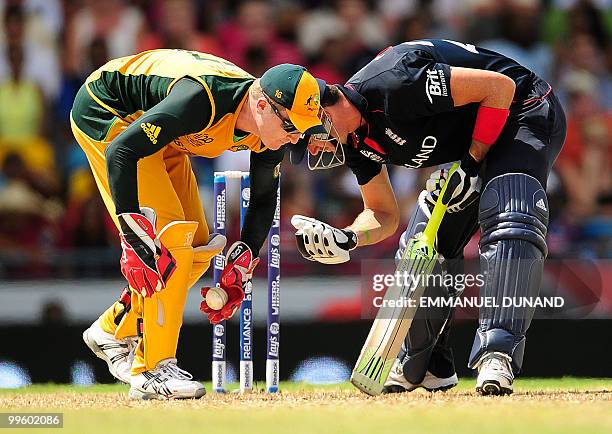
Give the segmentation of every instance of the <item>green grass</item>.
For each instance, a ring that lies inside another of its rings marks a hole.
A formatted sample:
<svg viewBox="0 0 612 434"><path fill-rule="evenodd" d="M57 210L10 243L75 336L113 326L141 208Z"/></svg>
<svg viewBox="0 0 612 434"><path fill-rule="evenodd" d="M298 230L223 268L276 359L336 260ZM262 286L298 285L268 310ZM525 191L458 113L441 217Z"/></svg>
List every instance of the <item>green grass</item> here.
<svg viewBox="0 0 612 434"><path fill-rule="evenodd" d="M519 392L529 392L553 390L574 391L612 391L612 378L589 378L564 377L560 378L536 378L516 379L514 383L515 389ZM130 388L126 385L117 383L115 384L99 384L91 386L83 386L48 384L39 384L17 389L0 389L0 395L5 394L56 393L61 392L88 393L101 393L126 392ZM337 384L319 385L291 382L282 382L281 389L286 392L294 392L324 390L354 390L353 386L348 382ZM475 382L474 378L462 378L454 390L467 391L473 390ZM207 391L211 391L211 382L204 382ZM232 390L238 387L238 383L229 385L228 389ZM254 385L263 387L264 385L257 382Z"/></svg>
<svg viewBox="0 0 612 434"><path fill-rule="evenodd" d="M207 433L273 434L332 433L370 433L374 434L403 432L435 434L486 433L551 433L612 433L612 379L591 379L563 378L558 379L518 379L515 384L515 394L509 397L479 397L473 393L474 379L463 379L458 387L446 393L433 394L422 391L399 395L390 395L372 398L359 393L348 383L326 386L316 386L297 383L282 383L282 393L271 395L259 392L247 395L232 394L222 395L210 394L197 401L145 402L126 399L127 385L100 385L89 387L54 385L38 385L16 390L0 390L0 411L64 411L64 427L61 431L37 430L32 432L86 433L90 434L127 433L166 434L198 432ZM1 430L7 432L25 433L25 430Z"/></svg>

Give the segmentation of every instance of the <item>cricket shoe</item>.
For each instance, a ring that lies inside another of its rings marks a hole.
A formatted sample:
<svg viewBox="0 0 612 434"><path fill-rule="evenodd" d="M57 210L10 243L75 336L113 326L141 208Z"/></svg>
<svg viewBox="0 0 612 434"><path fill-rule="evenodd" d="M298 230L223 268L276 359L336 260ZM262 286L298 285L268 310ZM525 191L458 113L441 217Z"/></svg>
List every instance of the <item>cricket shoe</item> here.
<svg viewBox="0 0 612 434"><path fill-rule="evenodd" d="M135 343L135 339L131 338L127 338L123 340L116 339L113 334L108 333L103 330L100 325L99 320L96 320L88 329L83 332L83 339L86 344L93 352L98 357L107 363L110 373L118 380L129 384L131 375L130 371L134 355Z"/></svg>
<svg viewBox="0 0 612 434"><path fill-rule="evenodd" d="M384 385L383 392L384 394L410 392L420 387L421 387L431 392L441 391L445 391L457 385L458 383L458 379L455 372L451 377L441 378L436 376L427 370L427 372L422 382L418 384L410 383L405 377L403 371L403 366L399 359L396 359L391 369L387 380Z"/></svg>
<svg viewBox="0 0 612 434"><path fill-rule="evenodd" d="M476 387L476 391L482 395L500 395L511 394L513 391L513 381L514 377L511 365L512 358L506 354L499 352L489 352L482 356L475 366L478 370L478 374Z"/></svg>
<svg viewBox="0 0 612 434"><path fill-rule="evenodd" d="M179 399L196 399L202 397L205 393L205 388L201 383L192 380L192 375L186 371L177 366L175 357L160 361L153 370L145 371L139 374L132 376L130 381L131 387L128 395L130 399L156 400Z"/></svg>

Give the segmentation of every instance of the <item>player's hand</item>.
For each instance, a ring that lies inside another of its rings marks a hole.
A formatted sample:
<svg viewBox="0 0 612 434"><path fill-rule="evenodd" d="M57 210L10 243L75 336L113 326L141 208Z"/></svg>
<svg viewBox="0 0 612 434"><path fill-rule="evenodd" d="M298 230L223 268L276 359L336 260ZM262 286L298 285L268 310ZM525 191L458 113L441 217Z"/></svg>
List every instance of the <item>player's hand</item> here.
<svg viewBox="0 0 612 434"><path fill-rule="evenodd" d="M123 253L120 261L122 273L128 281L130 287L145 297L150 297L164 288L176 268L176 262L168 250L164 247L156 236L155 227L156 215L153 209L141 207L141 213L123 213L118 215L121 230L120 237Z"/></svg>
<svg viewBox="0 0 612 434"><path fill-rule="evenodd" d="M219 286L227 293L228 299L224 306L219 310L214 310L207 305L206 300L206 296L211 287L205 287L201 289L201 294L203 298L200 304L200 310L204 313L208 315L209 320L212 324L216 324L224 320L231 318L243 301L245 293L244 288L252 279L253 271L259 262L259 258L254 258L251 250L248 245L240 241L236 241L229 249L226 255L226 264L221 275Z"/></svg>
<svg viewBox="0 0 612 434"><path fill-rule="evenodd" d="M349 251L357 247L357 235L352 231L348 230L338 229L318 220L312 218L299 215L294 215L291 220L292 225L297 229L295 234L298 249L304 258L326 264L337 264L349 261L350 257Z"/></svg>
<svg viewBox="0 0 612 434"><path fill-rule="evenodd" d="M450 198L448 205L447 212L451 213L460 211L466 208L479 198L481 189L482 181L478 174L478 170L472 167L468 164L462 161L460 166L454 171L449 181L448 178L449 168L439 169L432 173L426 184L426 189L428 193L426 200L430 206L434 206L438 199L441 189L448 180L450 183L446 191L446 196Z"/></svg>

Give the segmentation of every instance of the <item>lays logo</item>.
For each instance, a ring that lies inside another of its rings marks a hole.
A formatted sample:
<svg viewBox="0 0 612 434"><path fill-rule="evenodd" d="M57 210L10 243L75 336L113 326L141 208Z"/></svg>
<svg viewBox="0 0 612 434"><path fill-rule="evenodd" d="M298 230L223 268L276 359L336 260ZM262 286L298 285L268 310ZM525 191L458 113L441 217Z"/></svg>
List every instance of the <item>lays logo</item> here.
<svg viewBox="0 0 612 434"><path fill-rule="evenodd" d="M316 93L309 96L306 101L306 108L307 110L312 112L314 111L318 112L320 105L320 98L318 93Z"/></svg>

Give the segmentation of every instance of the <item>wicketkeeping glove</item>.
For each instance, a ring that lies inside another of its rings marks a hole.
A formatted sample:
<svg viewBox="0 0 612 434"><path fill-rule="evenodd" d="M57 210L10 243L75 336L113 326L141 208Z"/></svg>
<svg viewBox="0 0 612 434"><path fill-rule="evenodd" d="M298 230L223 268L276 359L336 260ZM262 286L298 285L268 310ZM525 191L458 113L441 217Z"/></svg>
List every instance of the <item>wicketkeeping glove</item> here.
<svg viewBox="0 0 612 434"><path fill-rule="evenodd" d="M216 324L223 320L231 318L243 301L245 293L243 288L251 281L254 269L259 264L259 258L253 258L253 254L248 245L240 241L236 241L229 249L226 255L226 264L221 275L219 286L224 289L228 296L226 304L219 310L214 310L210 308L206 302L206 296L211 287L205 287L201 289L201 294L203 298L200 304L200 310L204 313L208 315L209 320L212 324Z"/></svg>
<svg viewBox="0 0 612 434"><path fill-rule="evenodd" d="M335 228L327 224L316 219L299 215L294 215L291 220L292 225L297 229L295 234L298 249L304 258L326 264L337 264L346 262L350 260L350 256L349 251L357 247L357 236L353 231Z"/></svg>
<svg viewBox="0 0 612 434"><path fill-rule="evenodd" d="M120 261L122 273L132 288L145 297L150 297L164 288L176 268L176 262L168 250L164 247L156 236L155 227L156 215L153 209L144 207L140 209L142 213L123 213L118 215L121 230L120 237L123 253Z"/></svg>
<svg viewBox="0 0 612 434"><path fill-rule="evenodd" d="M466 208L479 198L482 184L482 179L478 176L479 164L468 154L461 162L460 166L455 170L449 181L451 183L447 188L446 195L450 195L447 212L451 213L460 211ZM447 168L439 169L432 173L426 184L426 189L428 193L426 200L430 206L434 207L437 201L442 187L447 181L449 171Z"/></svg>

